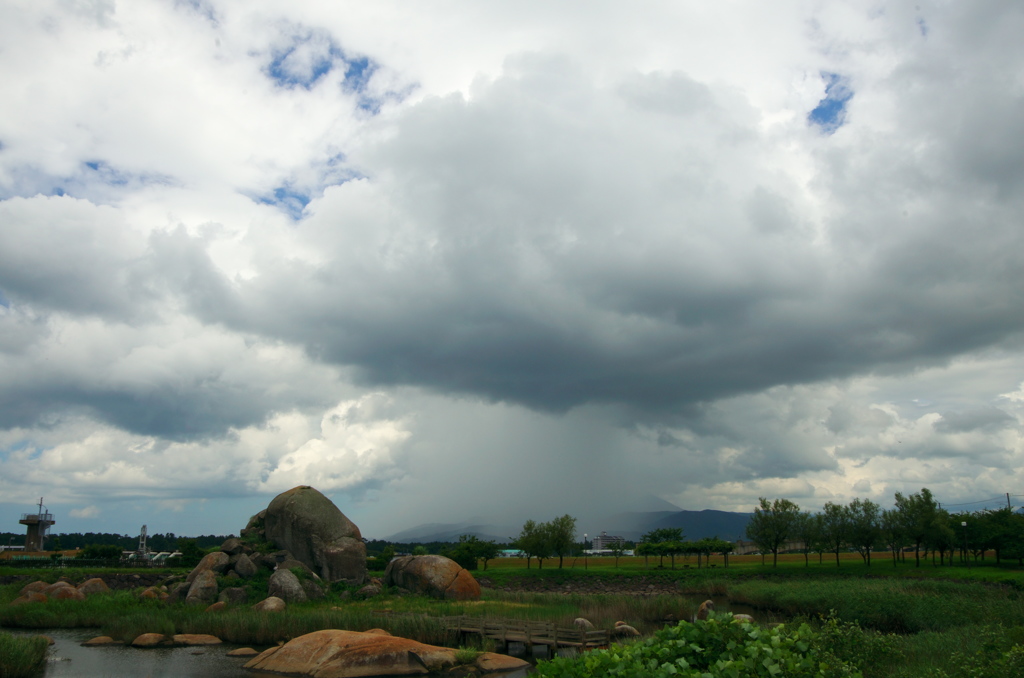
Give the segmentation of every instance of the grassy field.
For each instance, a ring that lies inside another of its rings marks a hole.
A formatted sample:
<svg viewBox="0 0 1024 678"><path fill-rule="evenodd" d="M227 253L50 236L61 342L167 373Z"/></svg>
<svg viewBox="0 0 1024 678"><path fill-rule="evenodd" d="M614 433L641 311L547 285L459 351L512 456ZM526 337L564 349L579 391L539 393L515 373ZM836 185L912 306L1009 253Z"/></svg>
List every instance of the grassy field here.
<svg viewBox="0 0 1024 678"><path fill-rule="evenodd" d="M283 614L258 614L245 607L211 614L197 608L141 600L125 590L88 599L9 607L22 584L0 585L0 626L24 628L91 627L104 634L128 640L143 632L210 633L232 642L264 646L322 628L368 629L379 626L399 635L441 645L457 642L436 618L457 615L546 620L568 625L579 615L606 629L622 619L648 633L664 625L667 618L690 619L700 601L711 595L756 608L758 620L808 621L823 628L822 617L830 615L848 625L836 641L838 650L858 659L867 678L969 677L1002 678L998 667L1015 645L1024 644L1024 568L997 566L991 558L976 566L933 567L929 561L916 568L912 560L895 568L881 556L868 568L856 554L844 554L840 568L831 561L805 563L802 555L785 555L776 567L761 564L760 557L733 557L728 568L718 559L698 570L695 561L676 560L676 569L658 567L653 558L645 570L642 558L601 558L567 559L562 570L551 560L541 569L516 559L497 559L475 575L493 585L479 602L455 602L389 594L358 602L341 598L343 587L335 586L326 601L292 606ZM29 570L29 576L54 580L66 570ZM0 577L16 571L0 567Z"/></svg>

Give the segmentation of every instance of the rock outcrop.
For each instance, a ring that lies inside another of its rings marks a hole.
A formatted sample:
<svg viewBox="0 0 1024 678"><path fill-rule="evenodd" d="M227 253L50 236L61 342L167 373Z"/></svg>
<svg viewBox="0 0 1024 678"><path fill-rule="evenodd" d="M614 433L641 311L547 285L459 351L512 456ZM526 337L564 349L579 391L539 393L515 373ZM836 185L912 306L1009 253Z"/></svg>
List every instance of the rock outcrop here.
<svg viewBox="0 0 1024 678"><path fill-rule="evenodd" d="M275 497L265 511L253 517L243 532L246 536L254 536L272 543L309 567L323 579L329 582L343 580L360 585L366 577L366 550L359 530L326 496L310 486L298 486Z"/></svg>
<svg viewBox="0 0 1024 678"><path fill-rule="evenodd" d="M478 583L469 572L450 559L437 555L424 555L420 556L403 556L392 559L385 570L384 583L439 598L459 600L475 600L480 598L481 590Z"/></svg>
<svg viewBox="0 0 1024 678"><path fill-rule="evenodd" d="M244 665L246 669L293 675L306 675L321 678L353 678L367 676L394 676L423 675L448 669L457 665L455 649L428 645L410 640L387 635L338 630L322 630L298 637L281 646L268 649ZM490 653L486 653L476 660L501 670L513 670L528 667L528 662Z"/></svg>

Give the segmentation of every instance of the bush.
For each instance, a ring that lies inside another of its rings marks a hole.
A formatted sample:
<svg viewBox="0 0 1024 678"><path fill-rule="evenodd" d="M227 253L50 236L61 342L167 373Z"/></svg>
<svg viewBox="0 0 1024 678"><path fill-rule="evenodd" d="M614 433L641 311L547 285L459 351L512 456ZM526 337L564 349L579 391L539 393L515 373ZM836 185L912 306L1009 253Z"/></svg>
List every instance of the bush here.
<svg viewBox="0 0 1024 678"><path fill-rule="evenodd" d="M122 555L122 550L120 546L114 545L90 544L81 550L78 557L84 559L107 560L119 560Z"/></svg>
<svg viewBox="0 0 1024 678"><path fill-rule="evenodd" d="M628 645L617 645L573 658L559 658L538 664L537 675L552 678L597 678L605 676L620 678L676 678L778 678L820 678L861 677L860 673L821 648L818 635L806 624L793 628L781 624L771 629L734 621L729 614L691 623L684 622L657 632L649 639Z"/></svg>

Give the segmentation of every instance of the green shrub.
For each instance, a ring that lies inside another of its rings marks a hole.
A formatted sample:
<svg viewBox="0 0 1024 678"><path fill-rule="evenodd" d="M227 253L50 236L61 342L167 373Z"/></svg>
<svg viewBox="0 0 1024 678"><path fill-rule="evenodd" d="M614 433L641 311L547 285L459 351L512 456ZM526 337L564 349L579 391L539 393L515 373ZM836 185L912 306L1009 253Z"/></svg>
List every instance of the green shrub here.
<svg viewBox="0 0 1024 678"><path fill-rule="evenodd" d="M796 628L780 625L770 629L734 621L729 614L691 623L684 622L657 632L650 638L627 645L618 645L572 658L558 658L538 664L537 675L549 678L597 678L608 676L619 678L755 678L853 678L862 676L853 667L821 649L818 636L806 623Z"/></svg>

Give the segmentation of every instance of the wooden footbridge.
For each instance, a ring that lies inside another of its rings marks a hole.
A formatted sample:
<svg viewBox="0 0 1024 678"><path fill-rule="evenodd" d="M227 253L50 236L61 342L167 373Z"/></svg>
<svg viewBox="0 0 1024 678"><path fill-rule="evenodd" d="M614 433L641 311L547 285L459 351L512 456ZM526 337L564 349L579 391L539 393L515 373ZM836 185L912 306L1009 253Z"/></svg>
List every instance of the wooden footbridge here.
<svg viewBox="0 0 1024 678"><path fill-rule="evenodd" d="M444 617L445 626L459 634L474 634L497 641L506 649L510 642L524 643L528 648L534 645L545 645L552 648L569 647L583 650L609 646L611 634L608 630L588 630L577 628L560 628L553 622L501 619L490 619L467 616Z"/></svg>

